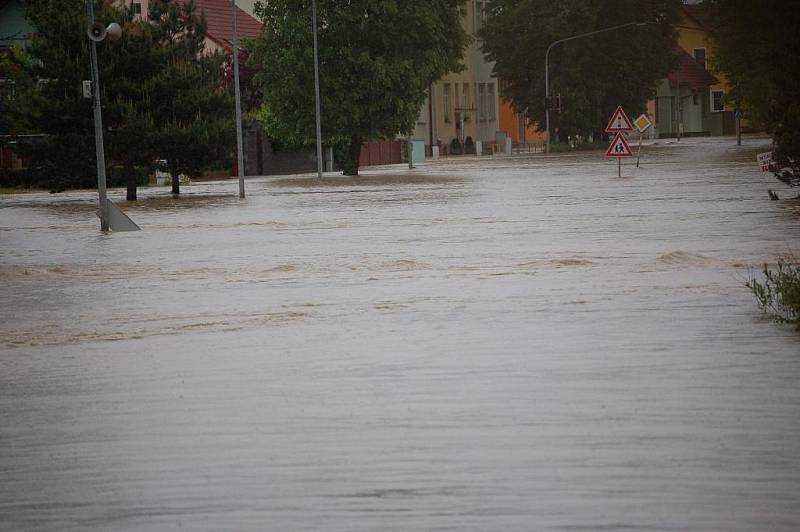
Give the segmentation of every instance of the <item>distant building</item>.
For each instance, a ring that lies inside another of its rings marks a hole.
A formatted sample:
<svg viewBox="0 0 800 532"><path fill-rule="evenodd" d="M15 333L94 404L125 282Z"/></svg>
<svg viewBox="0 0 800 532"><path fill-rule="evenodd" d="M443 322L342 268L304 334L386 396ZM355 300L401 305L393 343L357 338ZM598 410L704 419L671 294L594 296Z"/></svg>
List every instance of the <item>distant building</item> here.
<svg viewBox="0 0 800 532"><path fill-rule="evenodd" d="M481 49L483 43L477 34L485 21L487 0L467 0L465 16L462 21L465 31L473 36L473 41L464 52L463 61L466 70L459 73L450 73L430 86L428 97L420 112L412 138L425 141L427 154L430 154L430 146L441 144L443 153L451 153L451 146L457 144L463 147L468 138L474 141L481 140L486 152L497 139L509 136L515 144L540 138L533 128L527 127L525 117L516 113L510 103L501 97L501 82L493 74L494 64L487 61Z"/></svg>
<svg viewBox="0 0 800 532"><path fill-rule="evenodd" d="M657 137L731 135L735 133L734 112L725 106L723 99L729 87L721 74L712 74L713 60L710 30L703 5L695 3L682 5L678 33L678 62L674 70L660 83L655 100L651 103L650 108L654 116Z"/></svg>
<svg viewBox="0 0 800 532"><path fill-rule="evenodd" d="M222 50L228 53L232 52L232 5L230 0L195 0L197 12L205 17L207 24L207 30L206 47L209 51ZM252 2L241 1L237 3L237 34L239 39L251 39L259 36L262 25L252 14ZM116 0L117 5L133 5L135 11L145 18L148 12L150 0ZM240 3L246 7L249 6L250 12L244 10L239 5Z"/></svg>
<svg viewBox="0 0 800 532"><path fill-rule="evenodd" d="M0 52L7 50L16 44L23 43L28 40L33 28L25 17L23 0L0 0Z"/></svg>

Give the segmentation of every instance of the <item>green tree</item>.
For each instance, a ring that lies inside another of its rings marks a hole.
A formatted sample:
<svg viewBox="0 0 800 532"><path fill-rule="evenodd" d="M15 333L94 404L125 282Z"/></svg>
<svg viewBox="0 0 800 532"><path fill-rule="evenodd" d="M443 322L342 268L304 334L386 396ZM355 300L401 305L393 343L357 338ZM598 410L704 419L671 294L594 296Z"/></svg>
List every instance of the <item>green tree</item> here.
<svg viewBox="0 0 800 532"><path fill-rule="evenodd" d="M166 161L165 166L172 179L172 193L180 194L179 175L184 174L195 175L229 158L234 141L233 102L232 95L224 83L224 53L208 53L204 46L207 27L205 20L198 14L193 0L178 2L167 0L153 0L149 7L149 20L154 43L162 58L158 63L162 66L153 81L150 102L155 129L158 157Z"/></svg>
<svg viewBox="0 0 800 532"><path fill-rule="evenodd" d="M773 136L776 147L774 158L780 165L793 167L795 175L800 176L800 59L800 41L796 32L800 24L800 4L776 0L709 0L705 3L709 10L714 44L715 69L725 74L732 89L726 99L743 109L751 123L764 126Z"/></svg>
<svg viewBox="0 0 800 532"><path fill-rule="evenodd" d="M389 138L411 132L430 84L448 72L458 70L468 38L462 27L463 0L350 0L319 0L318 25L322 132L324 142L337 148L338 158L346 175L357 175L361 146L365 140ZM262 37L249 44L251 65L257 68L256 81L263 94L263 103L259 115L268 134L279 141L295 146L312 144L315 139L314 73L311 0L270 0L256 3L256 12L265 25Z"/></svg>
<svg viewBox="0 0 800 532"><path fill-rule="evenodd" d="M35 84L30 75L31 66L31 59L22 45L18 45L5 52L0 54L0 79L4 81L0 87L0 135L10 135L30 131L30 120L23 114L19 112L20 107L19 102L28 100L34 92Z"/></svg>
<svg viewBox="0 0 800 532"><path fill-rule="evenodd" d="M87 21L84 1L27 0L25 14L37 28L27 52L32 60L28 61L28 75L38 80L39 90L26 92L18 101L15 112L17 131L43 135L20 145L44 179L44 183L56 190L79 187L93 187L96 183L96 164L92 100L83 98L80 83L91 78L89 67L89 42L86 36ZM104 24L114 21L123 27L122 38L117 42L107 39L97 45L107 160L112 165L120 165L125 169L128 200L136 200L135 167L151 167L154 158L146 88L157 69L150 34L135 18L132 8L118 9L106 3L96 3L95 8L96 19Z"/></svg>
<svg viewBox="0 0 800 532"><path fill-rule="evenodd" d="M193 0L180 3L158 0L151 2L150 21L138 21L131 8L119 9L107 2L95 0L95 17L102 24L117 22L123 26L123 36L117 43L107 39L97 45L106 151L109 167L118 166L123 169L128 187L128 199L136 199L136 168L152 168L156 159L165 159L174 181L173 191L179 193L177 180L180 173L194 174L225 161L233 139L232 99L223 82L222 55L205 53L203 46L206 28L205 21L196 14ZM20 151L30 159L46 185L56 190L96 186L96 166L92 100L83 98L80 89L82 80L89 79L89 41L86 35L87 22L83 0L26 0L26 15L37 29L28 48L28 76L38 81L39 88L18 99L13 119L18 133L34 133L42 136L20 145Z"/></svg>
<svg viewBox="0 0 800 532"><path fill-rule="evenodd" d="M81 1L29 0L25 4L27 17L36 29L27 49L30 59L28 66L31 79L37 80L38 89L16 99L17 123L23 123L28 127L15 133L41 134L38 138L20 140L17 146L19 152L31 159L33 170L43 176L43 183L55 190L93 186L95 182L94 138L92 132L92 100L83 99L80 91L81 81L90 78L86 16ZM107 20L113 17L111 8L97 5L98 20ZM111 71L103 67L100 78L107 79Z"/></svg>
<svg viewBox="0 0 800 532"><path fill-rule="evenodd" d="M119 42L113 43L104 40L98 48L112 46L103 56L104 67L111 72L113 77L101 78L102 99L106 146L111 161L122 168L127 191L127 201L137 200L137 168L152 169L157 155L157 140L155 135L151 93L155 77L162 67L162 59L153 41L151 28L137 16L131 5L116 14L117 20L123 27L123 33Z"/></svg>
<svg viewBox="0 0 800 532"><path fill-rule="evenodd" d="M558 2L547 0L489 0L488 17L481 33L487 58L495 62L495 74L504 81L504 96L509 99L516 110L542 129L545 122L545 53L552 42L576 35L632 22L648 22L642 26L632 26L613 32L607 32L555 45L549 55L550 95L561 93L565 109L559 116L551 112L551 118L562 136L575 135L602 137L604 126L617 106L622 105L631 115L645 111L647 99L654 97L659 81L667 75L674 63L680 0L562 0Z"/></svg>

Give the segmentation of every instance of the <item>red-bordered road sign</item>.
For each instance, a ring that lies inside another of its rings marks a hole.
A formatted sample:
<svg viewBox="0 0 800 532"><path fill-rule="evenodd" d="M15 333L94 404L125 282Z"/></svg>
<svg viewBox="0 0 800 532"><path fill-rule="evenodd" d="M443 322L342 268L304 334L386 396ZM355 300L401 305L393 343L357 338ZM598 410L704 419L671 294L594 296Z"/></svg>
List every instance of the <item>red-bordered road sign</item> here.
<svg viewBox="0 0 800 532"><path fill-rule="evenodd" d="M606 157L633 157L633 153L629 145L620 132L617 132L606 153Z"/></svg>
<svg viewBox="0 0 800 532"><path fill-rule="evenodd" d="M635 128L621 106L618 106L615 112L608 123L605 129L606 132L616 132L631 131Z"/></svg>

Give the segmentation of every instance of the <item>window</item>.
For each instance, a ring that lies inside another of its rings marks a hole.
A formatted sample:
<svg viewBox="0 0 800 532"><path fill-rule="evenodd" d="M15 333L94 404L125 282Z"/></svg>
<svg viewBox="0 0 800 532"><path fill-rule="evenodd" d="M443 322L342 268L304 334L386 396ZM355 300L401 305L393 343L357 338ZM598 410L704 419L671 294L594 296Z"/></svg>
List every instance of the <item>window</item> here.
<svg viewBox="0 0 800 532"><path fill-rule="evenodd" d="M14 80L0 79L0 97L4 100L11 101L15 100L16 94L16 85Z"/></svg>
<svg viewBox="0 0 800 532"><path fill-rule="evenodd" d="M476 35L482 28L483 22L485 17L484 6L484 1L478 1L475 3L475 7L474 14L475 22L474 26Z"/></svg>
<svg viewBox="0 0 800 532"><path fill-rule="evenodd" d="M468 83L464 83L462 88L463 94L463 106L466 108L470 108L469 99L469 85Z"/></svg>
<svg viewBox="0 0 800 532"><path fill-rule="evenodd" d="M488 103L488 121L495 121L496 117L495 102L495 83L491 83L487 85L488 95L487 93Z"/></svg>
<svg viewBox="0 0 800 532"><path fill-rule="evenodd" d="M141 15L142 11L142 6L141 2L131 2L131 7L133 14L140 15Z"/></svg>
<svg viewBox="0 0 800 532"><path fill-rule="evenodd" d="M451 114L451 100L450 102L451 95L451 86L449 83L445 83L443 87L443 109L445 122L449 122Z"/></svg>
<svg viewBox="0 0 800 532"><path fill-rule="evenodd" d="M723 97L724 93L722 90L711 90L711 112L720 112L724 111Z"/></svg>
<svg viewBox="0 0 800 532"><path fill-rule="evenodd" d="M693 53L694 57L701 66L705 69L706 67L706 48L694 48Z"/></svg>
<svg viewBox="0 0 800 532"><path fill-rule="evenodd" d="M423 126L427 124L426 120L426 116L429 110L429 103L427 99L425 103L420 109L416 122L418 126Z"/></svg>
<svg viewBox="0 0 800 532"><path fill-rule="evenodd" d="M478 113L480 121L486 121L486 84L480 82L478 92Z"/></svg>

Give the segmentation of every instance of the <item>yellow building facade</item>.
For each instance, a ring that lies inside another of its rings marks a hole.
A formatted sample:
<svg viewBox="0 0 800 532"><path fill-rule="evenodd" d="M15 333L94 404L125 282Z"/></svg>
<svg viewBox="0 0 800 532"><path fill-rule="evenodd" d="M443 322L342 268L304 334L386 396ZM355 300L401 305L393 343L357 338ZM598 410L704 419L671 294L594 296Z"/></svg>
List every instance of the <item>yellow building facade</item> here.
<svg viewBox="0 0 800 532"><path fill-rule="evenodd" d="M731 135L735 133L735 121L734 110L725 104L725 95L730 91L724 75L715 71L712 42L704 10L701 5L685 4L681 10L681 19L678 26L678 62L673 71L660 83L655 100L650 107L654 110L656 133L659 137Z"/></svg>
<svg viewBox="0 0 800 532"><path fill-rule="evenodd" d="M459 153L455 145L462 146L467 142L481 140L486 150L494 141L499 130L500 100L497 80L493 76L493 64L486 61L481 50L481 42L477 35L485 19L485 2L481 0L467 0L462 23L466 32L472 36L472 42L465 51L462 62L465 68L462 72L448 74L430 86L428 96L419 114L415 131L411 137L416 140L423 140L430 154L430 145L440 145L443 153Z"/></svg>

